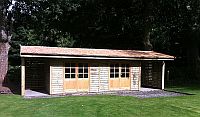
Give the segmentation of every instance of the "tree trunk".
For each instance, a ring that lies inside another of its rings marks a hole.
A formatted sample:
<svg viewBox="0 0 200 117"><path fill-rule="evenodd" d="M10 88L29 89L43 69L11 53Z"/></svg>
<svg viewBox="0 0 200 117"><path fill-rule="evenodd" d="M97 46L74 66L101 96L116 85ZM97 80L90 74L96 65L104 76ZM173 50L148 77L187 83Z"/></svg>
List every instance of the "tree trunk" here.
<svg viewBox="0 0 200 117"><path fill-rule="evenodd" d="M153 1L151 0L143 0L144 4L144 9L143 13L144 21L143 33L143 37L142 41L144 50L152 50L153 48L153 47L150 41L150 34L152 27L152 22L153 18L152 14L153 6Z"/></svg>
<svg viewBox="0 0 200 117"><path fill-rule="evenodd" d="M144 50L152 50L153 48L153 47L150 41L150 30L149 26L146 26L143 34L143 40Z"/></svg>
<svg viewBox="0 0 200 117"><path fill-rule="evenodd" d="M0 86L2 86L6 84L7 83L6 80L8 68L8 53L10 45L9 46L10 37L8 31L7 32L5 27L7 26L6 23L6 8L5 6L6 2L5 0L1 0L0 3Z"/></svg>
<svg viewBox="0 0 200 117"><path fill-rule="evenodd" d="M6 81L7 74L8 68L8 56L9 46L10 48L8 41L7 43L3 42L4 43L0 42L0 86L6 85L7 82Z"/></svg>

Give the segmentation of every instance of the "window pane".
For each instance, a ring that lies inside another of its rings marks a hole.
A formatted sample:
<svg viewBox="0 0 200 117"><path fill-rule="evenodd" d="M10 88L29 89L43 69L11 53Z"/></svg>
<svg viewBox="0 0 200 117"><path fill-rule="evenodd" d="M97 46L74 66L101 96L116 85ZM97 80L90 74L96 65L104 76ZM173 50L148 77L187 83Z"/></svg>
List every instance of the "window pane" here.
<svg viewBox="0 0 200 117"><path fill-rule="evenodd" d="M83 69L81 68L79 68L78 71L79 73L83 73Z"/></svg>
<svg viewBox="0 0 200 117"><path fill-rule="evenodd" d="M110 74L110 78L114 78L114 74Z"/></svg>
<svg viewBox="0 0 200 117"><path fill-rule="evenodd" d="M84 74L84 78L88 78L88 74Z"/></svg>
<svg viewBox="0 0 200 117"><path fill-rule="evenodd" d="M125 73L123 73L122 72L121 77L125 77Z"/></svg>
<svg viewBox="0 0 200 117"><path fill-rule="evenodd" d="M114 69L110 69L110 72L114 72Z"/></svg>
<svg viewBox="0 0 200 117"><path fill-rule="evenodd" d="M70 74L65 74L65 78L70 78Z"/></svg>
<svg viewBox="0 0 200 117"><path fill-rule="evenodd" d="M119 73L115 73L115 78L118 78L119 77Z"/></svg>
<svg viewBox="0 0 200 117"><path fill-rule="evenodd" d="M70 63L65 63L65 67L70 67Z"/></svg>
<svg viewBox="0 0 200 117"><path fill-rule="evenodd" d="M79 78L83 78L83 74L79 74Z"/></svg>
<svg viewBox="0 0 200 117"><path fill-rule="evenodd" d="M128 69L127 67L126 72L129 72L129 68Z"/></svg>
<svg viewBox="0 0 200 117"><path fill-rule="evenodd" d="M71 73L75 73L75 68L71 68Z"/></svg>
<svg viewBox="0 0 200 117"><path fill-rule="evenodd" d="M115 72L118 73L119 73L119 69L115 69Z"/></svg>
<svg viewBox="0 0 200 117"><path fill-rule="evenodd" d="M129 77L129 73L126 73L126 77Z"/></svg>
<svg viewBox="0 0 200 117"><path fill-rule="evenodd" d="M125 72L125 69L121 69L121 72Z"/></svg>
<svg viewBox="0 0 200 117"><path fill-rule="evenodd" d="M84 68L84 73L88 73L88 68Z"/></svg>
<svg viewBox="0 0 200 117"><path fill-rule="evenodd" d="M75 78L75 74L71 74L71 78Z"/></svg>
<svg viewBox="0 0 200 117"><path fill-rule="evenodd" d="M70 73L70 68L65 68L65 73Z"/></svg>

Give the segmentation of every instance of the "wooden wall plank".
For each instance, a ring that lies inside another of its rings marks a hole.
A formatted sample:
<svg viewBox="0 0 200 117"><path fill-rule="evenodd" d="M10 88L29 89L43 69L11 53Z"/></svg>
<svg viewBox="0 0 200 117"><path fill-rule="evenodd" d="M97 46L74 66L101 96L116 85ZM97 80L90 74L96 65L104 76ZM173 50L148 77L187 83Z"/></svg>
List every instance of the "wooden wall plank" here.
<svg viewBox="0 0 200 117"><path fill-rule="evenodd" d="M97 64L90 64L90 90L88 91L93 92L99 92L99 65Z"/></svg>
<svg viewBox="0 0 200 117"><path fill-rule="evenodd" d="M139 62L133 62L131 66L131 90L139 90L139 86L140 82L139 84L140 81L139 80L141 76L140 73L141 75L141 66Z"/></svg>
<svg viewBox="0 0 200 117"><path fill-rule="evenodd" d="M99 89L100 93L102 91L108 91L109 89L109 69L108 64L100 64L99 67L99 71L100 69L99 74Z"/></svg>
<svg viewBox="0 0 200 117"><path fill-rule="evenodd" d="M51 83L50 81L51 84L50 86L51 92L51 94L59 94L64 93L63 78L64 77L63 70L63 65L62 61L55 60L53 61L52 59L51 63L51 67L50 65L51 72L50 70L51 74L51 78L50 76L51 80L50 79Z"/></svg>

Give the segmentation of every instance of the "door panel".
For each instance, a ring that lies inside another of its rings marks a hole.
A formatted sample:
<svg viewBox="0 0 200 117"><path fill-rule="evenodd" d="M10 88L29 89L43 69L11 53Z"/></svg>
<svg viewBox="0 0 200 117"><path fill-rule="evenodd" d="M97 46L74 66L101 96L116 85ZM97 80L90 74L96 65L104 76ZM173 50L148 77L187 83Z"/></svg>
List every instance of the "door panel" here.
<svg viewBox="0 0 200 117"><path fill-rule="evenodd" d="M89 87L89 80L87 79L78 79L77 82L77 91L88 91Z"/></svg>
<svg viewBox="0 0 200 117"><path fill-rule="evenodd" d="M110 78L110 90L112 90L119 89L120 85L120 79L118 78Z"/></svg>
<svg viewBox="0 0 200 117"><path fill-rule="evenodd" d="M88 65L87 63L78 63L77 66L78 67L77 70L78 68L77 75L78 73L77 78L77 91L88 91L89 87L89 77L88 70L89 72Z"/></svg>
<svg viewBox="0 0 200 117"><path fill-rule="evenodd" d="M66 91L76 91L77 89L77 83L76 79L71 79L69 80L65 80L64 85L65 92Z"/></svg>
<svg viewBox="0 0 200 117"><path fill-rule="evenodd" d="M120 78L120 89L130 89L130 78Z"/></svg>
<svg viewBox="0 0 200 117"><path fill-rule="evenodd" d="M130 78L110 78L110 84L109 82L110 86L110 90L124 89L130 89Z"/></svg>

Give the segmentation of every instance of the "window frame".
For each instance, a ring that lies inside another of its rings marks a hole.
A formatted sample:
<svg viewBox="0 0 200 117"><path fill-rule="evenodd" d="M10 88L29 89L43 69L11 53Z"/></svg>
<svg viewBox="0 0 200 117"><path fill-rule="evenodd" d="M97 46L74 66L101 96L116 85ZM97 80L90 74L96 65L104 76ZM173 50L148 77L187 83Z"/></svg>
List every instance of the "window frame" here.
<svg viewBox="0 0 200 117"><path fill-rule="evenodd" d="M130 65L128 64L122 63L124 64L121 64L121 71L120 76L121 74L120 78L128 78L130 77ZM125 71L123 72L122 73L123 67ZM122 75L123 74L126 76L122 77ZM124 68L122 65L125 65ZM128 77L127 76L128 73Z"/></svg>
<svg viewBox="0 0 200 117"><path fill-rule="evenodd" d="M127 79L125 78L129 79L130 77L130 64L128 63L112 63L108 65L110 65L109 68L110 66L109 71L110 80L111 79L116 79L118 78ZM116 68L115 65L118 65L118 71L119 69L118 73L118 77L115 76L116 71L115 73ZM122 78L122 73L126 75L123 77ZM125 69L124 70L124 71L121 70ZM124 67L122 66L125 65ZM112 78L111 76L112 74Z"/></svg>
<svg viewBox="0 0 200 117"><path fill-rule="evenodd" d="M89 79L89 63L83 62L82 63L76 62L64 62L64 79L67 80L83 79ZM83 71L81 72L78 70L82 69ZM84 65L80 67L80 64ZM66 77L66 75L69 75L69 77ZM80 78L80 75L84 76ZM72 69L74 70L72 73ZM69 66L67 65L68 63L69 65ZM74 66L71 65L74 64ZM71 76L74 75L74 77ZM66 70L68 69L69 71Z"/></svg>
<svg viewBox="0 0 200 117"><path fill-rule="evenodd" d="M89 77L89 64L87 63L77 63L77 65L78 69L77 67L78 71L77 73L78 77L76 78L81 79L88 79ZM80 69L82 69L82 73L79 72ZM83 64L82 65L80 68L79 64ZM87 69L87 72L84 71ZM81 74L83 77L80 77ZM87 77L84 76L87 75ZM86 68L86 69L85 70L85 68Z"/></svg>
<svg viewBox="0 0 200 117"><path fill-rule="evenodd" d="M76 63L72 62L65 62L64 65L64 79L76 79ZM69 69L69 72L66 72L66 69ZM66 75L69 75L71 77L66 77ZM72 69L74 69L74 71L72 74ZM65 64L69 64L69 66L68 66ZM71 65L74 64L74 66ZM71 76L74 75L74 77Z"/></svg>

